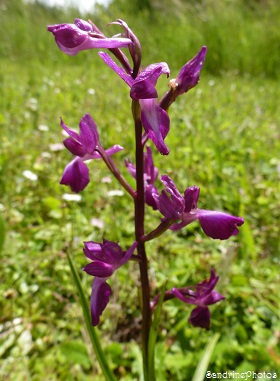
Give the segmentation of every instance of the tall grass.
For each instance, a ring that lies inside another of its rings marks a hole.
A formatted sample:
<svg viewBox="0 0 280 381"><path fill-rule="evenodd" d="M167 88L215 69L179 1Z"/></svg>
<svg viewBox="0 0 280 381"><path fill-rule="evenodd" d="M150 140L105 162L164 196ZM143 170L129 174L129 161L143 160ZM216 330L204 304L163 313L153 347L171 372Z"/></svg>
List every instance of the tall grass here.
<svg viewBox="0 0 280 381"><path fill-rule="evenodd" d="M112 2L107 9L101 6L97 7L94 14L83 15L85 19L90 18L102 28L107 23L117 18L124 18L137 34L146 36L142 41L145 58L147 64L156 60L168 61L170 66L174 68L180 67L204 45L208 46L208 52L205 68L209 73L217 75L230 71L244 75L278 77L280 73L280 30L279 26L280 14L280 4L277 0L257 1L231 0L169 1L165 0L145 2L151 6L136 8L139 2L132 2L128 0L118 0ZM0 31L1 35L0 56L9 58L30 60L35 58L45 62L50 59L56 61L58 56L52 48L51 36L45 32L45 24L71 22L80 14L74 9L47 8L39 3L25 5L19 0L3 0L2 5ZM85 53L76 57L76 63L89 60L90 56ZM120 32L113 26L109 26L108 34ZM16 20L16 25L10 20Z"/></svg>
<svg viewBox="0 0 280 381"><path fill-rule="evenodd" d="M280 3L276 1L254 1L234 0L168 1L164 0L160 2L152 1L154 5L153 11L143 11L135 17L135 13L129 13L129 6L122 8L124 16L137 30L145 29L145 40L144 47L149 53L149 58L154 59L160 55L173 66L181 65L186 61L187 57L197 51L201 45L206 45L209 50L205 67L208 72L216 75L221 74L225 71L233 71L243 74L255 75L279 76L280 44L280 30L278 26L280 18ZM116 14L120 3L116 0L109 9L111 14ZM126 5L129 1L123 1Z"/></svg>

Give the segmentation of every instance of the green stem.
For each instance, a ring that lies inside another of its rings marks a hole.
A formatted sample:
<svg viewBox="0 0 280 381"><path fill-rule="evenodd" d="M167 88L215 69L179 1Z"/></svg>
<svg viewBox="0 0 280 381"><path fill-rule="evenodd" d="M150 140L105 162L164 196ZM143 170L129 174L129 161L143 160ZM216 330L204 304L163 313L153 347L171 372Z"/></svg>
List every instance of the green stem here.
<svg viewBox="0 0 280 381"><path fill-rule="evenodd" d="M67 256L76 287L78 291L85 321L86 325L95 354L97 359L99 363L106 381L116 381L116 379L109 367L107 362L99 340L98 336L94 327L92 326L90 312L88 306L88 301L83 289L78 272L69 252L67 251Z"/></svg>

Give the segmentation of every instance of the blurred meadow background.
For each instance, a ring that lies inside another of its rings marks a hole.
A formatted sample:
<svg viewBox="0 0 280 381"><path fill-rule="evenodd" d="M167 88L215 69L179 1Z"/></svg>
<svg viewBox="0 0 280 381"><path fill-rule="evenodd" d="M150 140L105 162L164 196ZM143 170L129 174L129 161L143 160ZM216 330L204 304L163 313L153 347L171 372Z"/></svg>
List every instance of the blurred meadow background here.
<svg viewBox="0 0 280 381"><path fill-rule="evenodd" d="M237 371L277 372L280 380L279 258L280 175L280 2L275 0L113 0L108 7L97 6L92 14L83 15L84 20L90 18L103 32L108 22L121 18L133 29L141 42L143 50L143 65L166 60L171 70L171 78L175 78L181 66L195 55L204 44L209 48L199 84L170 108L171 129L166 142L171 151L169 157L162 157L153 149L155 162L161 174L169 174L181 191L194 184L201 188L199 208L217 209L246 218L238 236L225 241L214 241L204 235L196 222L177 233L167 231L160 239L147 243L153 296L167 279L167 288L194 284L208 277L210 266L221 276L217 288L227 299L211 308L212 323L209 331L193 328L187 321L191 308L175 300L165 303L157 348L157 375L159 381L190 381L206 343L217 333L221 334L208 367L211 372ZM128 88L99 58L96 51L85 51L71 58L60 52L46 26L58 23L71 23L80 14L74 9L49 8L38 3L25 4L18 0L0 0L0 130L0 267L0 379L6 381L103 380L87 335L65 251L70 250L79 270L88 262L82 251L83 241L108 239L119 241L122 247L128 247L133 239L133 210L129 196L120 194L120 186L108 173L101 160L90 163L91 182L79 200L70 198L71 190L59 184L64 167L72 157L62 146L63 137L59 123L60 115L68 126L77 128L81 117L89 111L97 123L101 140L105 148L115 144L121 145L126 149L114 157L124 175L134 185L122 161L126 158L133 161L134 141ZM130 263L118 271L110 281L113 291L112 300L102 316L99 330L108 360L118 380L141 380L141 355L138 347L140 315L137 291L138 273L136 263ZM158 213L148 210L146 221L147 232L155 226L161 217ZM90 296L92 278L80 271L83 286ZM168 80L162 76L158 85L160 97L167 91ZM107 36L120 32L120 27L108 26Z"/></svg>

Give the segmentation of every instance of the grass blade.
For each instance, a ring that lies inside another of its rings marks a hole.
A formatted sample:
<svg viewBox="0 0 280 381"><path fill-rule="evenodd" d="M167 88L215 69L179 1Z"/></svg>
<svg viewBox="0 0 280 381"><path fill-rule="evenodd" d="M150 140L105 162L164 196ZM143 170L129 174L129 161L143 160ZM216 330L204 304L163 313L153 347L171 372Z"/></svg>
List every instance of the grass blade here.
<svg viewBox="0 0 280 381"><path fill-rule="evenodd" d="M191 381L203 381L205 378L205 374L211 358L213 352L220 335L219 333L218 333L214 335L205 348L202 356L198 364L193 377Z"/></svg>
<svg viewBox="0 0 280 381"><path fill-rule="evenodd" d="M4 219L1 213L0 216L0 253L2 249L4 244L5 236L5 224Z"/></svg>
<svg viewBox="0 0 280 381"><path fill-rule="evenodd" d="M115 377L111 371L106 360L106 358L101 347L99 339L96 333L96 329L91 325L91 319L87 297L85 296L81 282L75 265L71 256L69 252L67 252L67 256L76 287L78 291L81 305L82 305L83 313L86 325L91 341L96 356L101 368L106 381L116 381Z"/></svg>

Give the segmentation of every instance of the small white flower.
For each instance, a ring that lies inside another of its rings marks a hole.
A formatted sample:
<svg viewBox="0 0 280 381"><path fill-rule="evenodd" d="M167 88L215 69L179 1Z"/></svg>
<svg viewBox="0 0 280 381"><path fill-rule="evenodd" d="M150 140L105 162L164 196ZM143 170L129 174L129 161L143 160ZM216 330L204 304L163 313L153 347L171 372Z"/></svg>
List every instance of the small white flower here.
<svg viewBox="0 0 280 381"><path fill-rule="evenodd" d="M53 143L55 144L50 144L49 147L50 150L54 152L63 150L64 149L64 145L61 143Z"/></svg>
<svg viewBox="0 0 280 381"><path fill-rule="evenodd" d="M41 154L41 158L46 159L48 159L52 157L52 155L48 152L42 152Z"/></svg>
<svg viewBox="0 0 280 381"><path fill-rule="evenodd" d="M95 90L93 88L89 88L88 90L88 94L93 95L95 94Z"/></svg>
<svg viewBox="0 0 280 381"><path fill-rule="evenodd" d="M38 180L38 176L34 173L29 170L24 170L26 171L22 171L24 172L22 173L24 177L32 181L36 181Z"/></svg>
<svg viewBox="0 0 280 381"><path fill-rule="evenodd" d="M27 104L26 104L29 109L33 111L36 111L38 108L38 100L35 98L30 98L27 102Z"/></svg>
<svg viewBox="0 0 280 381"><path fill-rule="evenodd" d="M95 227L97 227L101 229L104 228L104 222L100 219L96 218L92 218L91 221L91 225Z"/></svg>
<svg viewBox="0 0 280 381"><path fill-rule="evenodd" d="M46 125L42 125L44 124L38 126L38 128L39 131L45 132L49 131L49 127Z"/></svg>
<svg viewBox="0 0 280 381"><path fill-rule="evenodd" d="M101 180L102 183L111 183L112 181L111 177L107 176L105 178L104 176Z"/></svg>
<svg viewBox="0 0 280 381"><path fill-rule="evenodd" d="M111 197L118 196L122 196L124 195L124 191L120 190L112 190L108 192L107 195Z"/></svg>
<svg viewBox="0 0 280 381"><path fill-rule="evenodd" d="M67 201L74 201L78 202L81 201L82 197L81 195L77 194L69 194L65 193L67 194L63 194L62 198Z"/></svg>

